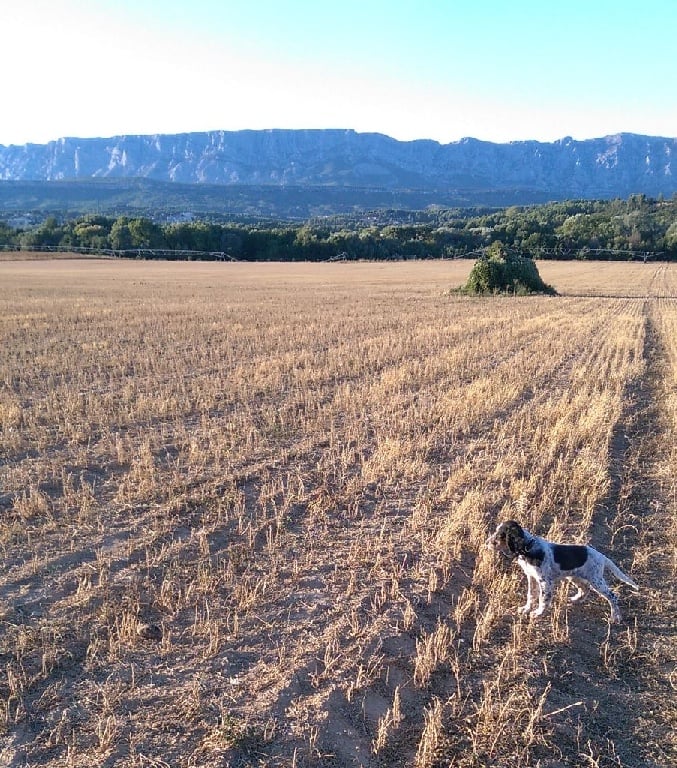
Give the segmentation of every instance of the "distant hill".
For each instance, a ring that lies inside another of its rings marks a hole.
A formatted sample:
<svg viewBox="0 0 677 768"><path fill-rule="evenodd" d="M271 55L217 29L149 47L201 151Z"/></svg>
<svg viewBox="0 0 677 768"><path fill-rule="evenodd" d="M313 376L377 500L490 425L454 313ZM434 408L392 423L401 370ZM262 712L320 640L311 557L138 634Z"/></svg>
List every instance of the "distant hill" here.
<svg viewBox="0 0 677 768"><path fill-rule="evenodd" d="M70 206L96 203L136 207L150 191L178 206L190 209L203 203L208 208L232 205L235 212L298 216L371 207L423 207L427 205L510 205L576 198L607 199L638 194L672 196L677 190L677 165L673 170L671 161L677 154L677 139L624 134L580 141L567 138L551 143L524 141L500 144L467 139L444 145L428 140L402 142L380 134L364 134L349 130L265 130L83 139L65 138L42 145L0 146L0 180L15 185L0 184L0 210L27 208L31 200L36 209L54 203ZM60 182L46 187L35 182Z"/></svg>

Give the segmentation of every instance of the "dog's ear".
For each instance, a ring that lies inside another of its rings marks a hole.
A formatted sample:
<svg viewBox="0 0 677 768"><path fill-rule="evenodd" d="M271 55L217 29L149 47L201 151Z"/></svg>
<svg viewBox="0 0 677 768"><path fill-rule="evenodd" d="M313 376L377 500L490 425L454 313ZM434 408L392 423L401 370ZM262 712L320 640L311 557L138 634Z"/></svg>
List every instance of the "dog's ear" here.
<svg viewBox="0 0 677 768"><path fill-rule="evenodd" d="M515 521L506 521L504 532L506 545L510 552L516 555L522 553L524 548L524 533L522 527Z"/></svg>

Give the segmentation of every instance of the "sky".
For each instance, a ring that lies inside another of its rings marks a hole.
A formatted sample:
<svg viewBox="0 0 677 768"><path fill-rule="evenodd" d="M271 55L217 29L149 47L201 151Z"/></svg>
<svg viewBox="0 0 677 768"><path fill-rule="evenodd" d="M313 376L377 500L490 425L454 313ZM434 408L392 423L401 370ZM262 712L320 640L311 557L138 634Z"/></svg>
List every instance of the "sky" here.
<svg viewBox="0 0 677 768"><path fill-rule="evenodd" d="M336 128L382 133L401 140L433 139L445 144L468 137L491 141L586 139L624 132L677 137L677 57L674 49L677 26L677 0L568 0L293 0L2 0L0 11L0 145L48 142L63 137L106 137L124 134L160 134L196 131L289 128Z"/></svg>

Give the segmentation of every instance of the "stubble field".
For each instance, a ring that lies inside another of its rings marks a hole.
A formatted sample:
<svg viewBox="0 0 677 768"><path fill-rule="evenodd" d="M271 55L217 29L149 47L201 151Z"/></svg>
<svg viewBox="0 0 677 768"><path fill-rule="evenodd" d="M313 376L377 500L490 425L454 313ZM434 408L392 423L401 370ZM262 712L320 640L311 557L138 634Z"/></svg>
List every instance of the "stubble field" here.
<svg viewBox="0 0 677 768"><path fill-rule="evenodd" d="M366 264L218 264L12 260L0 262L0 766L324 766L593 767L664 768L677 762L675 595L677 504L677 264L541 263L541 274L562 296L469 299L448 293L470 272L470 262ZM511 516L548 538L590 543L608 553L642 588L637 595L617 584L624 622L609 626L607 604L598 598L570 605L562 588L550 614L534 621L516 615L526 590L522 574L482 547L496 523Z"/></svg>

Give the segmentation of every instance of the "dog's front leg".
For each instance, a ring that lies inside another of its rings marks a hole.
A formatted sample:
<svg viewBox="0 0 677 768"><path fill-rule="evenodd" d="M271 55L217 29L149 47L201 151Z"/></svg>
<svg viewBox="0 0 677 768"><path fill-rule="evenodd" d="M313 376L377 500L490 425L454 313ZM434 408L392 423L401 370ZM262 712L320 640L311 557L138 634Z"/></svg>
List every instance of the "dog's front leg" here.
<svg viewBox="0 0 677 768"><path fill-rule="evenodd" d="M527 600L524 606L519 609L519 614L528 614L531 610L533 603L532 578L528 572L526 575L527 581Z"/></svg>
<svg viewBox="0 0 677 768"><path fill-rule="evenodd" d="M539 595L539 604L537 610L531 612L531 616L535 618L540 616L550 607L552 600L552 585L547 581L543 579L538 579Z"/></svg>
<svg viewBox="0 0 677 768"><path fill-rule="evenodd" d="M577 588L577 592L573 596L569 597L569 601L573 603L578 602L585 600L587 593L587 585L585 581L581 579L570 579L569 581L574 584Z"/></svg>

